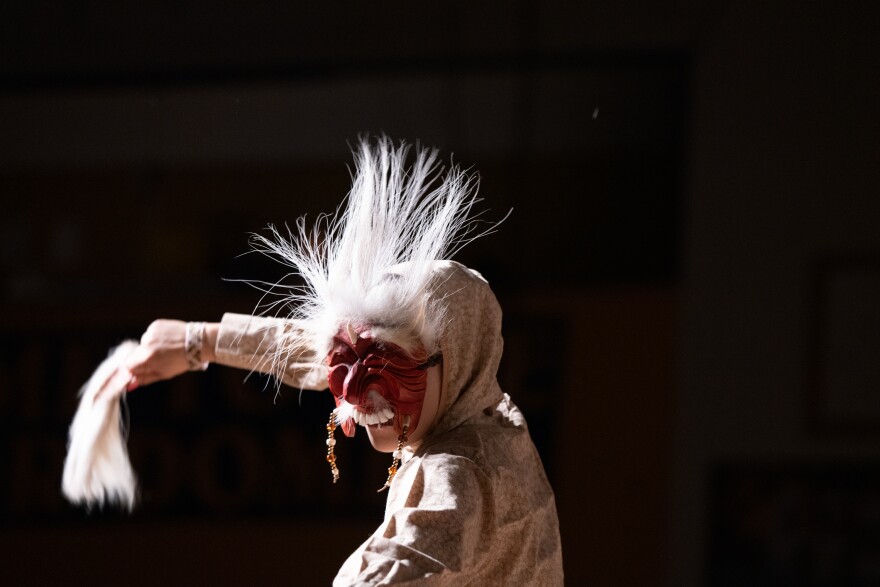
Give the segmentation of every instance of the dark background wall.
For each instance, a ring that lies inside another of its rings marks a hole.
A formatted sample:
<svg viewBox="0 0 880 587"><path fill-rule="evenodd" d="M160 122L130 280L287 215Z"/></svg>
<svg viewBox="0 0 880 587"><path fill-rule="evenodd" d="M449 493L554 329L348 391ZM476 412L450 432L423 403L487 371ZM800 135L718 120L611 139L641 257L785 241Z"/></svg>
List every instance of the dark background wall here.
<svg viewBox="0 0 880 587"><path fill-rule="evenodd" d="M334 208L348 188L349 144L365 131L438 146L445 157L478 170L488 219L514 212L497 233L471 244L458 258L489 278L505 310L506 352L499 379L525 412L558 497L568 585L874 584L880 579L880 374L880 235L877 10L872 3L632 2L511 2L303 6L281 2L228 3L162 2L147 7L105 2L12 2L0 7L0 267L0 425L0 559L16 584L128 578L133 583L327 584L344 558L381 520L383 500L373 492L387 463L360 438L341 443L342 482L331 486L321 447L329 397L286 390L276 396L270 380L216 368L132 394L130 448L144 493L134 514L77 511L59 493L66 429L75 408L75 391L113 343L139 335L155 317L215 320L225 311L252 312L260 295L236 279L279 279L282 268L247 252L248 233Z"/></svg>

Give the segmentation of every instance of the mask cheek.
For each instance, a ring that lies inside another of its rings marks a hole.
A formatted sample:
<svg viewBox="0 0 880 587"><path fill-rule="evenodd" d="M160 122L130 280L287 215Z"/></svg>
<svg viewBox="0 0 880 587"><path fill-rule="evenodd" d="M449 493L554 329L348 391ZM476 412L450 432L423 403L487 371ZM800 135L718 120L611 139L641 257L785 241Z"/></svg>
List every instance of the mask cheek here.
<svg viewBox="0 0 880 587"><path fill-rule="evenodd" d="M382 398L391 408L394 412L393 426L398 433L402 433L405 417L409 414L411 422L413 418L411 411L401 400L401 392L406 392L401 387L397 379L394 375L387 372L379 372L372 377L367 388L367 392L374 391L379 394ZM409 430L413 429L412 422Z"/></svg>
<svg viewBox="0 0 880 587"><path fill-rule="evenodd" d="M330 369L328 377L328 382L329 386L338 406L343 399L343 394L344 384L348 371L347 367L343 365L339 365Z"/></svg>
<svg viewBox="0 0 880 587"><path fill-rule="evenodd" d="M379 411L385 408L390 408L397 413L397 404L396 400L397 396L395 382L380 373L374 373L364 379L363 386L365 397L369 398L367 405L374 411Z"/></svg>
<svg viewBox="0 0 880 587"><path fill-rule="evenodd" d="M395 404L397 417L395 423L398 432L402 432L403 427L406 422L406 417L409 416L409 431L410 433L416 429L420 418L425 397L425 385L421 385L411 388L395 385Z"/></svg>

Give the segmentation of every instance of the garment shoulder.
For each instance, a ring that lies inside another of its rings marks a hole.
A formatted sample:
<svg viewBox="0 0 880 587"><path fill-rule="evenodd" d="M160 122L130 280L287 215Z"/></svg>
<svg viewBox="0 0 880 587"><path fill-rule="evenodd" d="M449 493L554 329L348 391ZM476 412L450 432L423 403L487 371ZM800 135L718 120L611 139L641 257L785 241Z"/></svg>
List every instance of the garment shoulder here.
<svg viewBox="0 0 880 587"><path fill-rule="evenodd" d="M517 425L508 421L501 421L493 415L475 419L435 438L431 438L424 447L423 453L426 457L432 455L452 455L466 459L482 470L487 471L499 466L515 465L522 462L525 457L530 461L533 457L534 446L527 429L524 425Z"/></svg>
<svg viewBox="0 0 880 587"><path fill-rule="evenodd" d="M491 477L485 467L469 456L449 453L433 453L429 452L414 458L399 470L400 482L392 487L386 510L390 512L400 508L430 507L442 502L447 504L450 496L467 495L467 503L456 501L456 507L467 509L478 506L485 499L491 499L492 487Z"/></svg>
<svg viewBox="0 0 880 587"><path fill-rule="evenodd" d="M392 485L384 522L356 553L351 556L341 570L334 585L453 585L466 578L474 579L479 573L479 562L484 555L481 542L492 539L494 514L491 483L479 467L469 459L460 456L432 454L414 458L400 469Z"/></svg>
<svg viewBox="0 0 880 587"><path fill-rule="evenodd" d="M393 484L384 523L349 560L338 577L337 585L508 585L512 584L561 585L558 527L552 495L534 462L522 470L492 459L472 458L476 453L465 447L467 455L427 451L415 456L401 468Z"/></svg>
<svg viewBox="0 0 880 587"><path fill-rule="evenodd" d="M503 525L515 520L529 518L534 511L547 509L552 503L555 509L555 497L546 476L542 462L527 430L518 426L500 426L489 420L480 425L466 425L449 433L426 448L423 457L429 462L433 459L438 459L438 465L431 468L429 472L442 478L446 475L471 475L481 479L486 486L490 488L492 505L498 523ZM445 460L459 464L448 473L439 472Z"/></svg>

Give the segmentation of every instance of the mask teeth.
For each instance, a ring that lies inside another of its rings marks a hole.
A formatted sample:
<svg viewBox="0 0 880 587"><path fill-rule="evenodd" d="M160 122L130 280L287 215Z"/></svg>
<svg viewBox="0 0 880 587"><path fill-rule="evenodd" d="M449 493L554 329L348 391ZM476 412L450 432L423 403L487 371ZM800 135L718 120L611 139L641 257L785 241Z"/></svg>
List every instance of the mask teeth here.
<svg viewBox="0 0 880 587"><path fill-rule="evenodd" d="M356 424L363 426L382 424L389 421L394 417L395 413L391 404L375 391L371 391L369 396L367 405L371 408L369 412L362 412L354 405L344 401L334 411L337 425L343 424L346 420L352 420Z"/></svg>
<svg viewBox="0 0 880 587"><path fill-rule="evenodd" d="M390 407L386 407L379 413L375 414L376 418L376 423L379 424L390 421L394 416L394 411Z"/></svg>
<svg viewBox="0 0 880 587"><path fill-rule="evenodd" d="M382 424L392 419L394 415L394 411L389 406L377 411L369 413L364 413L356 410L352 412L351 418L358 424L364 426Z"/></svg>

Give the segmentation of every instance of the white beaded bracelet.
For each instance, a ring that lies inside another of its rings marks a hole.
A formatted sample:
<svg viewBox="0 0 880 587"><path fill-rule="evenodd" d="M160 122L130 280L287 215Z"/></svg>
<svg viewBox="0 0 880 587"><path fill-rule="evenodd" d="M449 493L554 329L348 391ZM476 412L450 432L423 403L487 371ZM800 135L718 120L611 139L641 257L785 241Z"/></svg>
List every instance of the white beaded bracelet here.
<svg viewBox="0 0 880 587"><path fill-rule="evenodd" d="M185 330L185 353L190 371L205 371L208 367L209 363L201 360L201 354L206 324L205 322L187 322Z"/></svg>

